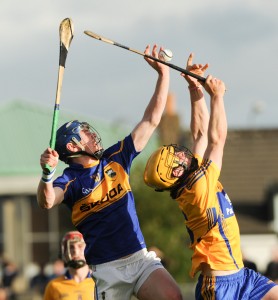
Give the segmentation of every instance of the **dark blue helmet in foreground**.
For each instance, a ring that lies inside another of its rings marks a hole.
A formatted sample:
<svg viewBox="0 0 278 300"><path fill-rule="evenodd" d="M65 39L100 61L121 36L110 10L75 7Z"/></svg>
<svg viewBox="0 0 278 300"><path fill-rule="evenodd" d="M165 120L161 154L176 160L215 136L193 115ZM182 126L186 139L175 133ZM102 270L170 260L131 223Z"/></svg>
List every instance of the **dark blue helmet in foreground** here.
<svg viewBox="0 0 278 300"><path fill-rule="evenodd" d="M60 127L57 131L56 140L55 150L59 153L59 159L67 164L69 158L84 155L88 155L93 157L96 159L100 159L103 153L102 145L100 136L96 130L90 125L86 122L79 122L78 120L74 120L66 123ZM96 143L100 146L101 150L99 150L92 154L85 151L84 147L80 144L81 139L80 132L80 131L84 130L89 130L95 137ZM67 149L67 144L72 142L79 146L83 150L78 152L72 152Z"/></svg>

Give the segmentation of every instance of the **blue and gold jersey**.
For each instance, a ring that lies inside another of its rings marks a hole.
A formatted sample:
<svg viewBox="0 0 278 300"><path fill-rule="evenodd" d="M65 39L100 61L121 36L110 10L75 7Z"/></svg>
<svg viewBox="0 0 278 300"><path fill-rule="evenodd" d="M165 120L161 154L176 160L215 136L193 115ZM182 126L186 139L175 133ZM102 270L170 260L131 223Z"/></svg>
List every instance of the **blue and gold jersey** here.
<svg viewBox="0 0 278 300"><path fill-rule="evenodd" d="M131 134L123 140L105 150L102 158L91 165L85 166L77 164L72 164L64 170L64 174L55 180L53 185L64 190L64 203L69 207L72 213L72 222L83 235L86 243L85 256L88 264L98 264L108 262L126 256L146 247L144 239L140 228L135 206L134 197L132 193L129 181L130 170L133 159L140 153L135 150Z"/></svg>
<svg viewBox="0 0 278 300"><path fill-rule="evenodd" d="M232 270L239 269L243 267L242 257L240 243L240 234L238 225L231 201L218 180L220 174L220 170L212 161L208 160L201 161L201 158L196 156L198 159L200 167L196 170L179 190L175 198L185 218L185 224L191 240L191 247L193 250L191 276L194 276L200 269L201 263L205 263L215 270Z"/></svg>

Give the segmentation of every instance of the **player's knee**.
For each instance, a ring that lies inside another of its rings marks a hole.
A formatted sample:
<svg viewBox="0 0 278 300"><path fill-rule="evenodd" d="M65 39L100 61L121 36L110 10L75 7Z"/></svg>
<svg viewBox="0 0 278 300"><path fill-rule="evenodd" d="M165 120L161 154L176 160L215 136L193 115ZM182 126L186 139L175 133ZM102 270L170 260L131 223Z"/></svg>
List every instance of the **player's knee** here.
<svg viewBox="0 0 278 300"><path fill-rule="evenodd" d="M165 300L167 299L168 300L181 300L183 299L182 294L179 288L174 288L172 289L168 289L168 295L166 295Z"/></svg>

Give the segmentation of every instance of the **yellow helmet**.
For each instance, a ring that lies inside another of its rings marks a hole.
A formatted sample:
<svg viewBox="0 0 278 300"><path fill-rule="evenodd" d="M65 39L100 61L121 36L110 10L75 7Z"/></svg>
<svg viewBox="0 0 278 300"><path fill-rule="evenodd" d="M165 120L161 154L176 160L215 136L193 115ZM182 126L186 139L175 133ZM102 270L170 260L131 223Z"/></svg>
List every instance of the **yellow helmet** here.
<svg viewBox="0 0 278 300"><path fill-rule="evenodd" d="M173 169L182 166L186 172L190 172L197 169L198 164L196 159L193 155L190 150L185 147L172 144L166 146L162 146L151 155L147 162L144 173L144 180L147 185L158 190L163 190L172 188L175 183L179 180L179 177L173 176ZM179 152L185 152L186 156L192 158L190 166L185 163L180 161L179 157L175 154Z"/></svg>
<svg viewBox="0 0 278 300"><path fill-rule="evenodd" d="M151 155L147 162L144 173L144 180L147 185L151 187L159 190L163 190L168 188L172 186L179 178L172 176L172 169L179 166L179 161L175 159L175 149L173 145L168 146L162 146Z"/></svg>

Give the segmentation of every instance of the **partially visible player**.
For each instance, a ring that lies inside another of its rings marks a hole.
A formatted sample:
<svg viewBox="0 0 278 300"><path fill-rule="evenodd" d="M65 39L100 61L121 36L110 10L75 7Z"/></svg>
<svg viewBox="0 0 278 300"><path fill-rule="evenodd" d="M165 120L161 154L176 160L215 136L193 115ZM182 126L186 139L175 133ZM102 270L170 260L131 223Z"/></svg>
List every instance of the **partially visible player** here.
<svg viewBox="0 0 278 300"><path fill-rule="evenodd" d="M65 234L62 240L61 245L61 252L63 260L67 269L65 274L55 278L50 281L46 287L44 295L44 300L78 300L76 299L96 300L97 298L95 294L95 285L94 281L92 277L91 271L85 260L84 253L85 247L85 243L83 237L81 233L77 231L70 231Z"/></svg>
<svg viewBox="0 0 278 300"><path fill-rule="evenodd" d="M251 269L244 268L240 243L240 232L231 201L219 181L220 172L222 165L223 154L227 133L227 123L224 102L225 84L219 79L208 76L204 85L205 89L210 96L210 114L205 101L202 85L195 79L184 75L189 85L191 104L191 130L193 141L193 153L185 147L174 145L163 146L153 153L147 163L144 174L146 183L157 190L169 190L172 198L176 200L185 218L185 224L191 240L191 249L193 250L191 276L193 277L200 272L195 294L196 300L225 299L233 300L242 299L256 299L271 300L278 299L278 286L272 281ZM202 76L208 65L192 64L193 55L190 55L187 65L188 70Z"/></svg>

